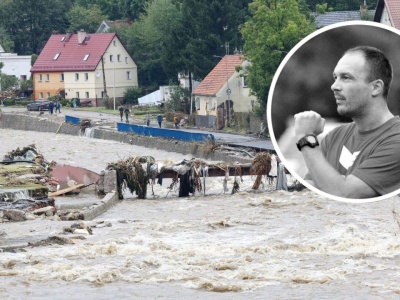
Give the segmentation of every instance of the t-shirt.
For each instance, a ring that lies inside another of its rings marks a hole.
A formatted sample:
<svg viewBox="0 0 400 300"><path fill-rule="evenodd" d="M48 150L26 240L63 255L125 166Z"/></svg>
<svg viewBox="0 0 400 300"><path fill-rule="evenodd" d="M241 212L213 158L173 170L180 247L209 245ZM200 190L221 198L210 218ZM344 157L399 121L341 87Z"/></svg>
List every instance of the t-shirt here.
<svg viewBox="0 0 400 300"><path fill-rule="evenodd" d="M353 175L360 179L381 195L383 195L400 189L400 118L397 116L392 118L378 128L370 131L359 132L354 122L340 126L331 131L321 142L321 148L326 158L331 165L343 175Z"/></svg>

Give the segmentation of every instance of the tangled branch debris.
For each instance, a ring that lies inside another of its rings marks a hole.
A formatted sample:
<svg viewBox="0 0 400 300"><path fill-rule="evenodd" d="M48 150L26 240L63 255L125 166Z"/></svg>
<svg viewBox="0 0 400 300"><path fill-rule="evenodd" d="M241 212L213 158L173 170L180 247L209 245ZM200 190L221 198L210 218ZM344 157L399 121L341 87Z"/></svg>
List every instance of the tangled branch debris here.
<svg viewBox="0 0 400 300"><path fill-rule="evenodd" d="M81 119L80 124L80 129L82 136L85 133L86 129L91 127L91 120L89 119Z"/></svg>
<svg viewBox="0 0 400 300"><path fill-rule="evenodd" d="M128 188L132 194L135 193L139 198L144 199L147 193L147 185L149 181L151 174L152 167L155 163L154 157L148 156L144 156L142 157L137 157L129 158L125 160L121 160L115 163L109 163L107 168L111 170L116 170L117 176L117 187L118 191L119 199L123 199L123 189Z"/></svg>
<svg viewBox="0 0 400 300"><path fill-rule="evenodd" d="M271 168L271 156L269 153L265 152L261 152L257 154L252 163L251 166L253 170L253 173L257 175L254 183L252 189L256 190L257 189L258 189L262 181L262 178L263 174L268 174Z"/></svg>

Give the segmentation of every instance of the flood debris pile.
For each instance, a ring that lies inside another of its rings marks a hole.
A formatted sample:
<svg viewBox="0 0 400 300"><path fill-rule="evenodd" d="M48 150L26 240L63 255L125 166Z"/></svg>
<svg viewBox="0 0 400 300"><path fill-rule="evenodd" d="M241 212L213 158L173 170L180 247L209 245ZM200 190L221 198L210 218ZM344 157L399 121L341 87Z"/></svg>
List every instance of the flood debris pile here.
<svg viewBox="0 0 400 300"><path fill-rule="evenodd" d="M21 199L10 202L0 202L0 222L16 222L29 220L33 220L37 218L45 218L58 221L61 220L56 213L55 202L54 198L47 198L49 199L37 200Z"/></svg>
<svg viewBox="0 0 400 300"><path fill-rule="evenodd" d="M80 122L80 131L81 135L84 135L87 128L91 128L91 120L89 119L81 119Z"/></svg>
<svg viewBox="0 0 400 300"><path fill-rule="evenodd" d="M151 178L154 180L156 172L157 166L153 157L149 156L144 156L140 157L132 157L125 160L121 160L115 163L109 163L107 167L108 170L115 170L117 175L117 188L119 199L123 199L123 189L128 188L131 193L136 193L137 197L142 199L146 198L147 190L147 186Z"/></svg>
<svg viewBox="0 0 400 300"><path fill-rule="evenodd" d="M231 193L233 194L239 191L241 182L243 182L242 176L249 175L256 175L256 180L252 189L258 189L262 182L262 176L267 175L271 167L271 156L267 152L258 153L252 164L228 164L224 162L209 162L199 159L184 160L178 163L164 162L163 164L155 162L154 158L146 156L140 157L134 157L108 164L107 169L116 171L117 181L117 187L119 199L123 199L123 189L128 188L131 193L135 193L141 199L146 199L147 187L151 183L152 193L154 197L154 191L153 187L155 183L162 185L163 178L168 178L172 179L172 183L168 187L169 191L179 186L179 197L186 197L197 192L206 195L206 178L219 176L224 177L223 185L224 193L229 191L227 183L230 176L234 176L234 181Z"/></svg>
<svg viewBox="0 0 400 300"><path fill-rule="evenodd" d="M260 185L262 182L262 176L265 174L269 174L269 173L271 169L271 155L266 152L262 152L257 154L253 161L251 165L251 167L253 170L254 174L256 174L256 179L253 185L252 189L258 189Z"/></svg>
<svg viewBox="0 0 400 300"><path fill-rule="evenodd" d="M56 189L58 185L58 180L50 175L51 170L57 164L53 161L50 162L44 159L43 155L37 152L35 145L30 145L21 149L18 148L5 155L3 161L0 162L0 189L20 188L29 189L33 197L39 198L46 194L49 189L51 191ZM0 196L0 200L4 200L4 196Z"/></svg>

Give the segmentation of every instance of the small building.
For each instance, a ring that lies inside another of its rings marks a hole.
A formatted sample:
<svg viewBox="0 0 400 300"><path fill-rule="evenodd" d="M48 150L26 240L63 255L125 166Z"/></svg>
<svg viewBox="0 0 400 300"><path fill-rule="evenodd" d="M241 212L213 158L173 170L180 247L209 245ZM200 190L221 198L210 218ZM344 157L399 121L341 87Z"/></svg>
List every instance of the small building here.
<svg viewBox="0 0 400 300"><path fill-rule="evenodd" d="M206 127L216 126L219 129L229 125L229 123L233 117L235 112L247 112L252 111L252 104L256 101L256 97L250 94L250 89L247 84L245 75L242 71L238 71L236 67L244 67L250 63L244 59L242 55L225 55L208 75L204 79L192 93L195 103L197 115L214 117L209 119L208 126L204 125Z"/></svg>
<svg viewBox="0 0 400 300"><path fill-rule="evenodd" d="M49 39L32 68L34 95L35 99L46 99L52 96L59 94L67 99L78 98L86 102L90 101L93 106L100 106L102 98L106 96L122 101L125 89L138 86L137 65L116 33L88 34L82 30L76 34L71 33L61 34L53 34Z"/></svg>
<svg viewBox="0 0 400 300"><path fill-rule="evenodd" d="M380 23L393 27L397 29L400 29L400 1L396 0L378 0L376 8L374 17L374 21Z"/></svg>
<svg viewBox="0 0 400 300"><path fill-rule="evenodd" d="M29 80L31 76L30 68L31 69L31 55L24 56L20 56L15 53L7 53L0 44L0 60L4 65L0 72L11 76L15 76L17 78L21 81Z"/></svg>
<svg viewBox="0 0 400 300"><path fill-rule="evenodd" d="M123 26L129 26L133 23L129 20L117 20L113 21L103 21L100 25L96 32L97 33L107 33L110 29L114 27L116 28L120 28Z"/></svg>
<svg viewBox="0 0 400 300"><path fill-rule="evenodd" d="M360 9L352 11L333 11L327 12L323 14L315 14L315 23L317 28L321 28L327 26L342 22L350 21L367 20L365 19L372 20L375 12L374 10L369 10L365 2L361 6L360 4Z"/></svg>

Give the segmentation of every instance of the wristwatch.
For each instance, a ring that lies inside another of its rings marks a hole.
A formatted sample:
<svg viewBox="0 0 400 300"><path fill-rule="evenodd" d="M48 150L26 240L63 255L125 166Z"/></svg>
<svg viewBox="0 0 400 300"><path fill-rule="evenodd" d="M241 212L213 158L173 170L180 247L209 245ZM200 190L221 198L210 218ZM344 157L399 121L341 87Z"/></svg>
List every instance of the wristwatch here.
<svg viewBox="0 0 400 300"><path fill-rule="evenodd" d="M308 146L312 148L319 146L318 140L316 136L314 135L307 135L299 139L299 140L296 145L300 152L304 146Z"/></svg>

